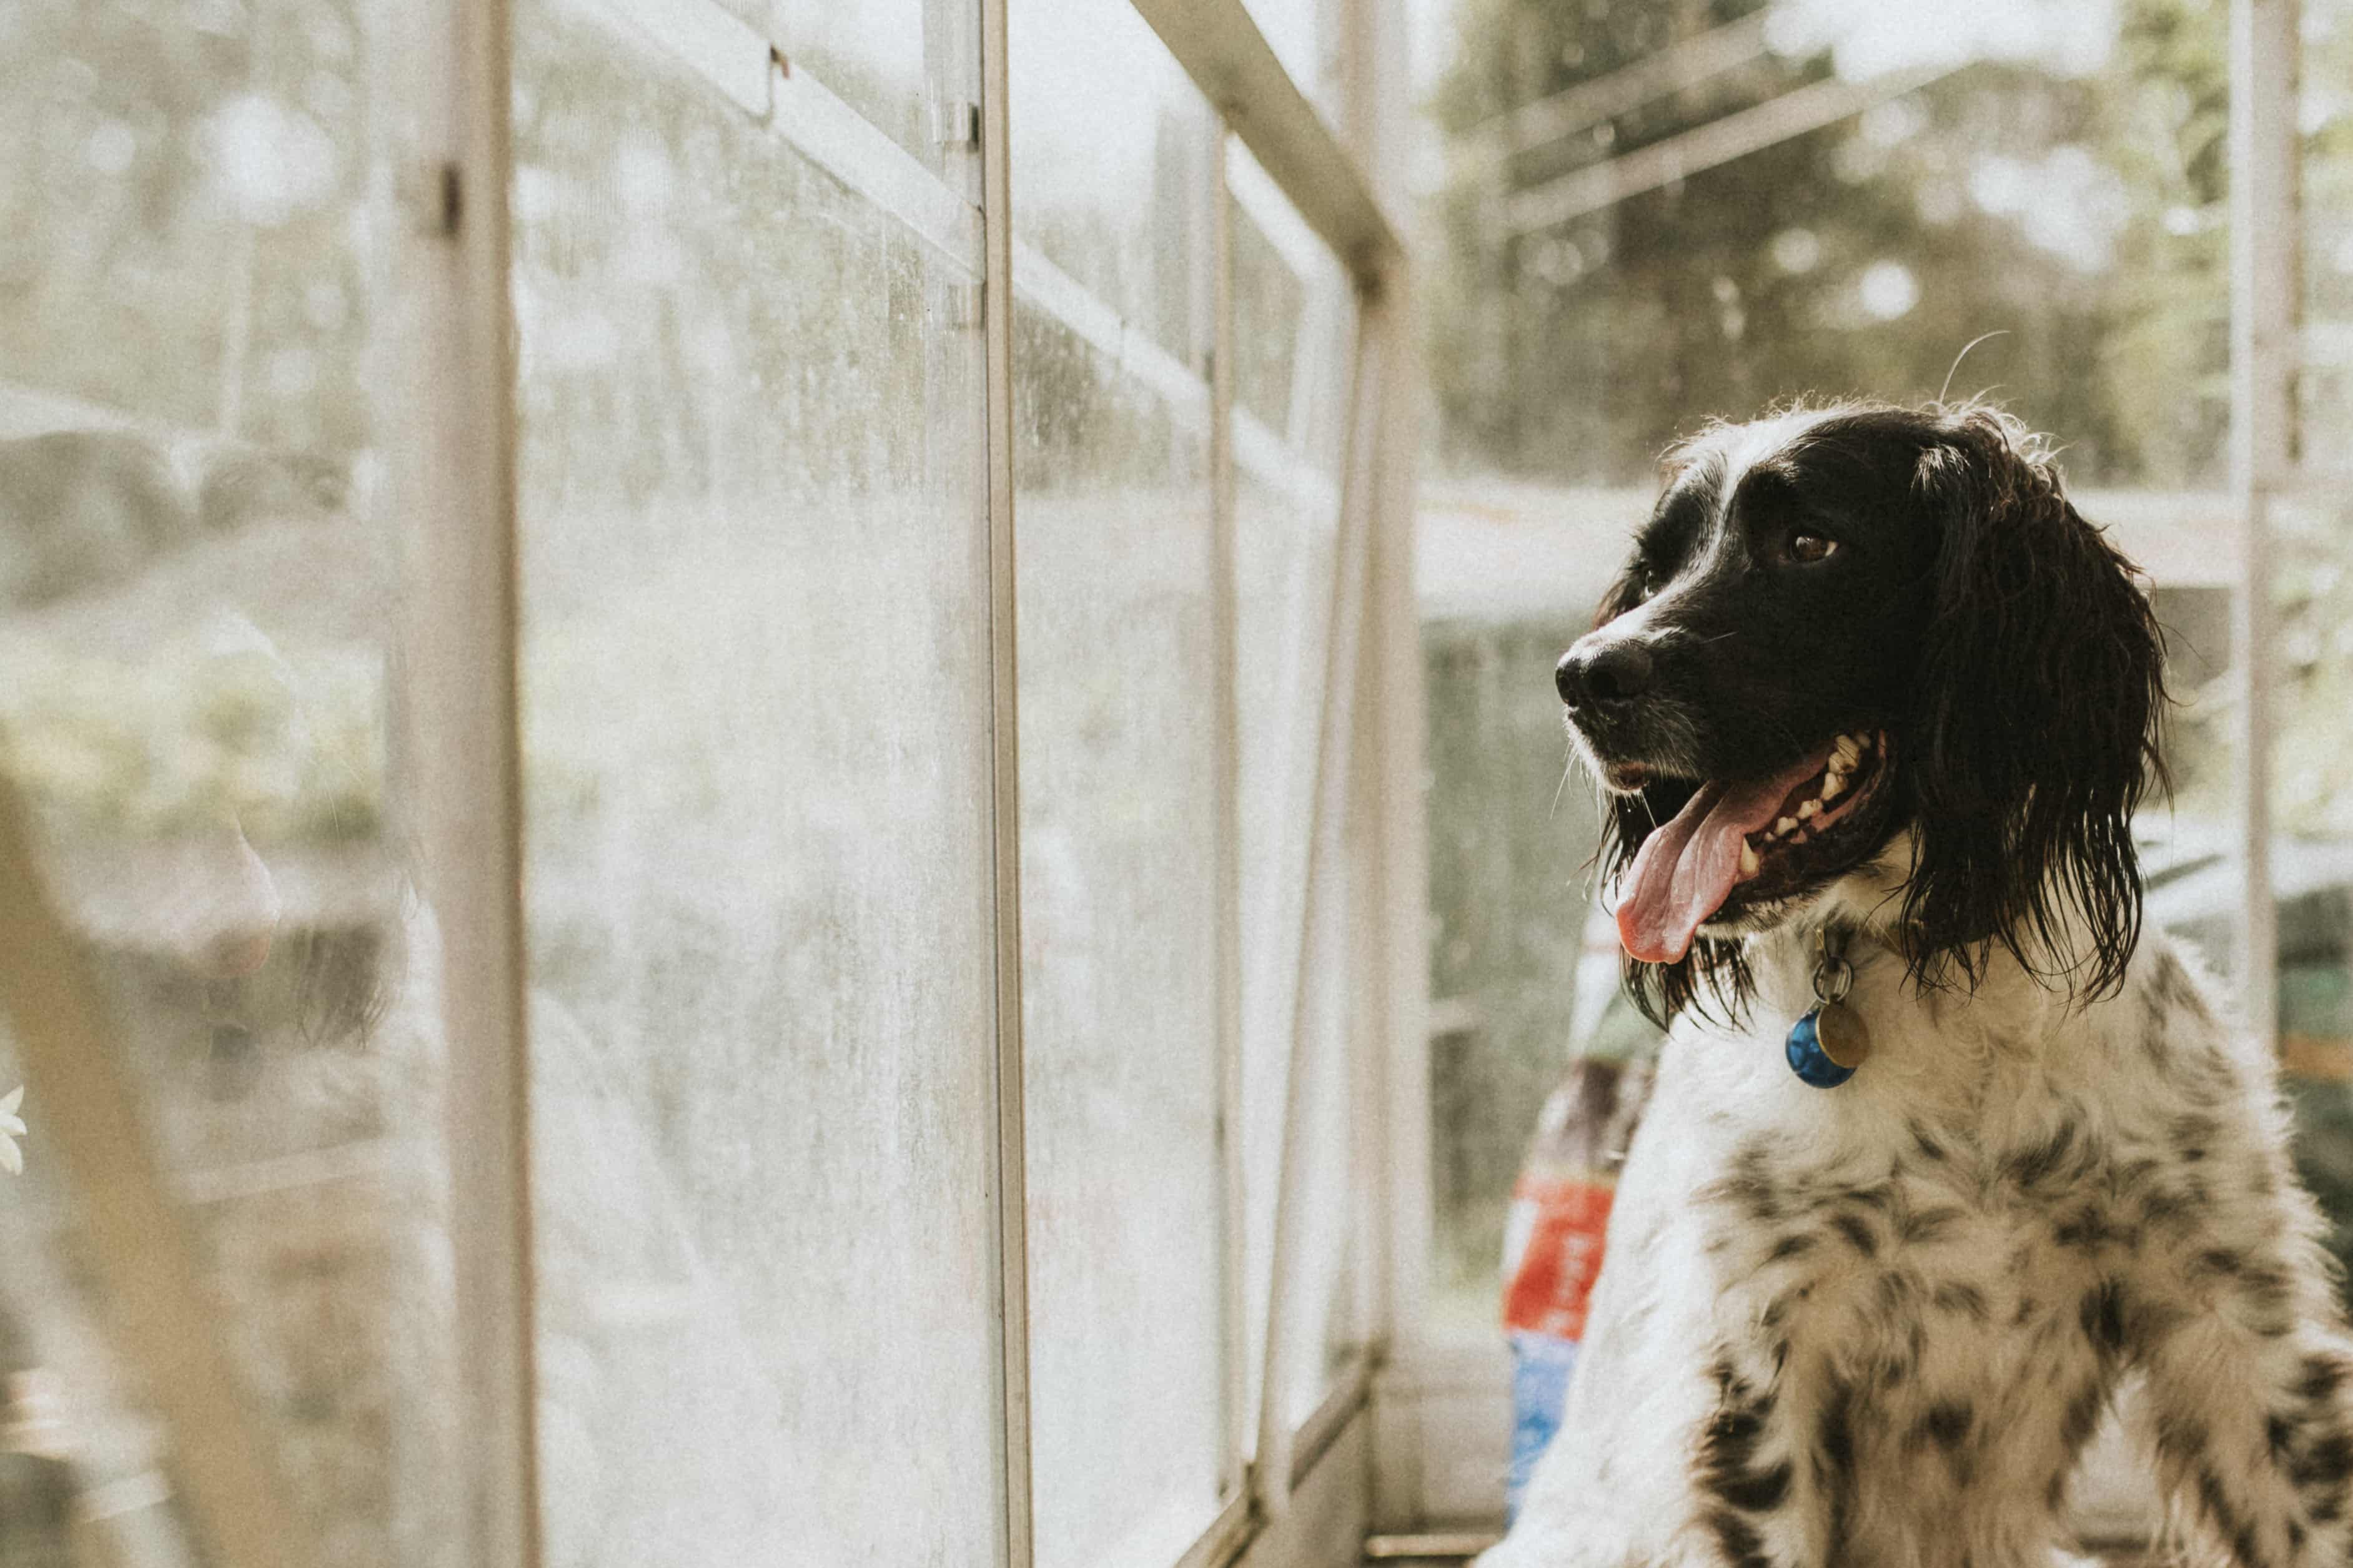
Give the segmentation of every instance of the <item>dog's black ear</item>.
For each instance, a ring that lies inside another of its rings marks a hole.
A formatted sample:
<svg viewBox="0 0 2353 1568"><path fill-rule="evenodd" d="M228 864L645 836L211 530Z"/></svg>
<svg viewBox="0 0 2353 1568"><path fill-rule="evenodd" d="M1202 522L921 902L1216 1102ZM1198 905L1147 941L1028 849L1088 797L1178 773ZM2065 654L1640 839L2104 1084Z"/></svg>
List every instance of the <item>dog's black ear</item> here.
<svg viewBox="0 0 2353 1568"><path fill-rule="evenodd" d="M2157 742L2165 700L2160 632L2131 563L2068 503L2051 462L2012 418L1974 406L1941 416L1916 468L1916 489L1940 529L1931 621L1922 642L1904 772L1915 794L1916 858L1902 913L1915 934L1914 968L1927 981L1954 966L1973 984L1997 942L2035 972L2063 977L2078 995L2094 996L2117 987L2140 933L2141 888L2129 819L2149 784L2163 777Z"/></svg>

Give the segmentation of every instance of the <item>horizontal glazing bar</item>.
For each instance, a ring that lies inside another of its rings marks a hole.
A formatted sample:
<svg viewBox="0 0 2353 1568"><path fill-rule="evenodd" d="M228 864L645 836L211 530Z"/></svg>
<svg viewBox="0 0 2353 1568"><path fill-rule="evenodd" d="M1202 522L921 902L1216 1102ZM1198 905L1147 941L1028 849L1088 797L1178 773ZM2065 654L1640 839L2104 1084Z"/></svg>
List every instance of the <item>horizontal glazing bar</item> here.
<svg viewBox="0 0 2353 1568"><path fill-rule="evenodd" d="M599 0L606 7L648 34L745 110L764 119L786 142L902 224L970 281L981 279L982 218L979 210L804 69L781 65L773 45L709 0ZM1208 428L1210 394L1206 381L1032 247L1014 243L1014 285L1021 299L1052 317L1165 400L1181 426L1197 433ZM1256 418L1236 410L1236 461L1243 472L1319 517L1329 517L1337 488ZM1282 205L1270 181L1247 210L1277 244L1315 241ZM756 108L742 86L747 64L755 61L770 81Z"/></svg>
<svg viewBox="0 0 2353 1568"><path fill-rule="evenodd" d="M1311 280L1328 264L1329 251L1261 164L1242 148L1227 160L1228 187L1235 202L1278 252L1291 270L1303 281Z"/></svg>
<svg viewBox="0 0 2353 1568"><path fill-rule="evenodd" d="M772 48L769 41L727 11L707 0L603 0L609 8L633 22L651 39L697 70L747 113L765 118L770 109Z"/></svg>
<svg viewBox="0 0 2353 1568"><path fill-rule="evenodd" d="M1391 264L1404 255L1398 230L1379 204L1364 172L1289 74L1240 0L1134 0L1136 8L1313 229L1331 247L1360 287L1378 288Z"/></svg>

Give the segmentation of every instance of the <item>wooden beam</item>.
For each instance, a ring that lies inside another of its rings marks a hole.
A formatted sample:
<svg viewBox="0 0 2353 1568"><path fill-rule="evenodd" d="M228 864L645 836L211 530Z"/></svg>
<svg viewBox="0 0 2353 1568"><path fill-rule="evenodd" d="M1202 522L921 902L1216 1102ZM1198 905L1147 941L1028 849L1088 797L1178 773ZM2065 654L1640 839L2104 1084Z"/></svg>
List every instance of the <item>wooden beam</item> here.
<svg viewBox="0 0 2353 1568"><path fill-rule="evenodd" d="M1648 102L1747 63L1766 54L1769 7L1711 31L1670 45L1624 67L1484 121L1455 140L1451 153L1459 169L1497 165L1514 154L1527 152L1620 117Z"/></svg>
<svg viewBox="0 0 2353 1568"><path fill-rule="evenodd" d="M112 1336L170 1431L170 1471L211 1559L228 1568L293 1568L314 1560L272 1462L269 1439L234 1374L216 1303L205 1288L184 1211L173 1201L106 1017L100 984L86 951L70 934L37 872L29 820L11 780L0 775L0 1007L13 1032L28 1078L25 1116L42 1127L45 1145L60 1156L93 1265L105 1285Z"/></svg>
<svg viewBox="0 0 2353 1568"><path fill-rule="evenodd" d="M1240 0L1134 0L1137 10L1315 232L1336 252L1360 289L1378 290L1390 266L1404 256L1398 229L1377 199L1365 174L1282 64Z"/></svg>
<svg viewBox="0 0 2353 1568"><path fill-rule="evenodd" d="M2270 865L2272 562L2270 513L2276 492L2289 481L2294 428L2293 379L2297 357L2298 142L2296 122L2300 6L2296 0L2232 0L2229 130L2231 266L2231 489L2238 516L2240 577L2232 620L2236 696L2234 794L2239 806L2237 858L2242 879L2237 977L2246 1026L2268 1045L2277 1043L2277 934Z"/></svg>
<svg viewBox="0 0 2353 1568"><path fill-rule="evenodd" d="M1547 228L1847 118L1878 103L1898 98L1959 68L1939 67L1900 72L1858 83L1831 77L1609 161L1581 168L1508 197L1502 204L1502 229L1509 235Z"/></svg>

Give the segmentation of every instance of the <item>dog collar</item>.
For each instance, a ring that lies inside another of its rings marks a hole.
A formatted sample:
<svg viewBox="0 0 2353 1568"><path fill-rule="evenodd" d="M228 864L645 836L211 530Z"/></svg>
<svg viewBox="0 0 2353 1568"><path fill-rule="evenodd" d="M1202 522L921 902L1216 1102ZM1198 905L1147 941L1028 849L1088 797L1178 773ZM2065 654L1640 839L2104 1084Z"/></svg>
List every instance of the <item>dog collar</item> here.
<svg viewBox="0 0 2353 1568"><path fill-rule="evenodd" d="M1820 955L1811 978L1816 1002L1789 1029L1784 1052L1789 1066L1800 1081L1818 1089L1833 1089L1846 1082L1867 1058L1871 1048L1868 1028L1858 1011L1845 1005L1853 983L1853 967L1844 955L1850 932L1825 925L1817 931Z"/></svg>

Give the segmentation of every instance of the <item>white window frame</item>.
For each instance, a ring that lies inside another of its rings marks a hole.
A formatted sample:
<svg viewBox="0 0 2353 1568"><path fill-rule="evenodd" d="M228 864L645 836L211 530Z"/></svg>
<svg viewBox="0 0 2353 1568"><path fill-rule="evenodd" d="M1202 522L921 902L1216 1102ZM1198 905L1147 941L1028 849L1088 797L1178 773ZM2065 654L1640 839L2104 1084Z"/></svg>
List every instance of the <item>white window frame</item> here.
<svg viewBox="0 0 2353 1568"><path fill-rule="evenodd" d="M1414 381L1403 247L1366 170L1367 155L1395 143L1402 72L1355 64L1402 57L1402 15L1395 0L1336 8L1349 139L1335 132L1279 62L1240 0L1137 0L1137 9L1217 109L1222 123L1213 228L1215 337L1205 378L1137 331L1012 232L1005 0L980 0L977 179L960 191L904 152L789 59L790 39L763 36L710 0L607 0L732 100L965 270L979 253L978 314L985 337L995 881L996 1288L1000 1565L1033 1563L1023 1095L1012 396L1014 300L1044 310L1211 428L1221 839L1237 833L1233 487L1239 470L1340 521L1312 865L1347 855L1378 907L1351 928L1356 971L1376 986L1350 1044L1351 1094L1362 1126L1396 1114L1387 1073L1419 1026L1419 661L1409 584ZM469 1563L534 1568L541 1559L531 1321L533 1305L518 730L513 375L506 227L509 7L501 0L431 0L410 15L396 101L409 108L393 159L403 212L396 293L410 353L389 467L422 536L410 595L429 625L410 638L409 722L438 743L416 748L420 832L445 942L455 1244ZM1355 1563L1370 1511L1369 1393L1391 1319L1375 1316L1370 1342L1309 1418L1294 1426L1244 1411L1239 1127L1238 865L1229 842L1220 865L1220 1079L1226 1268L1224 1320L1228 1501L1180 1568ZM1236 135L1357 290L1358 326L1342 483L1336 499L1235 400L1222 133ZM1293 1073L1265 1362L1270 1373L1306 1352L1278 1328L1298 1266L1283 1219L1307 1159L1345 1158L1362 1181L1378 1148L1309 1151L1297 1133L1303 1086ZM1374 1296L1386 1298L1391 1188L1369 1182L1356 1221ZM1337 918L1311 871L1307 922Z"/></svg>

